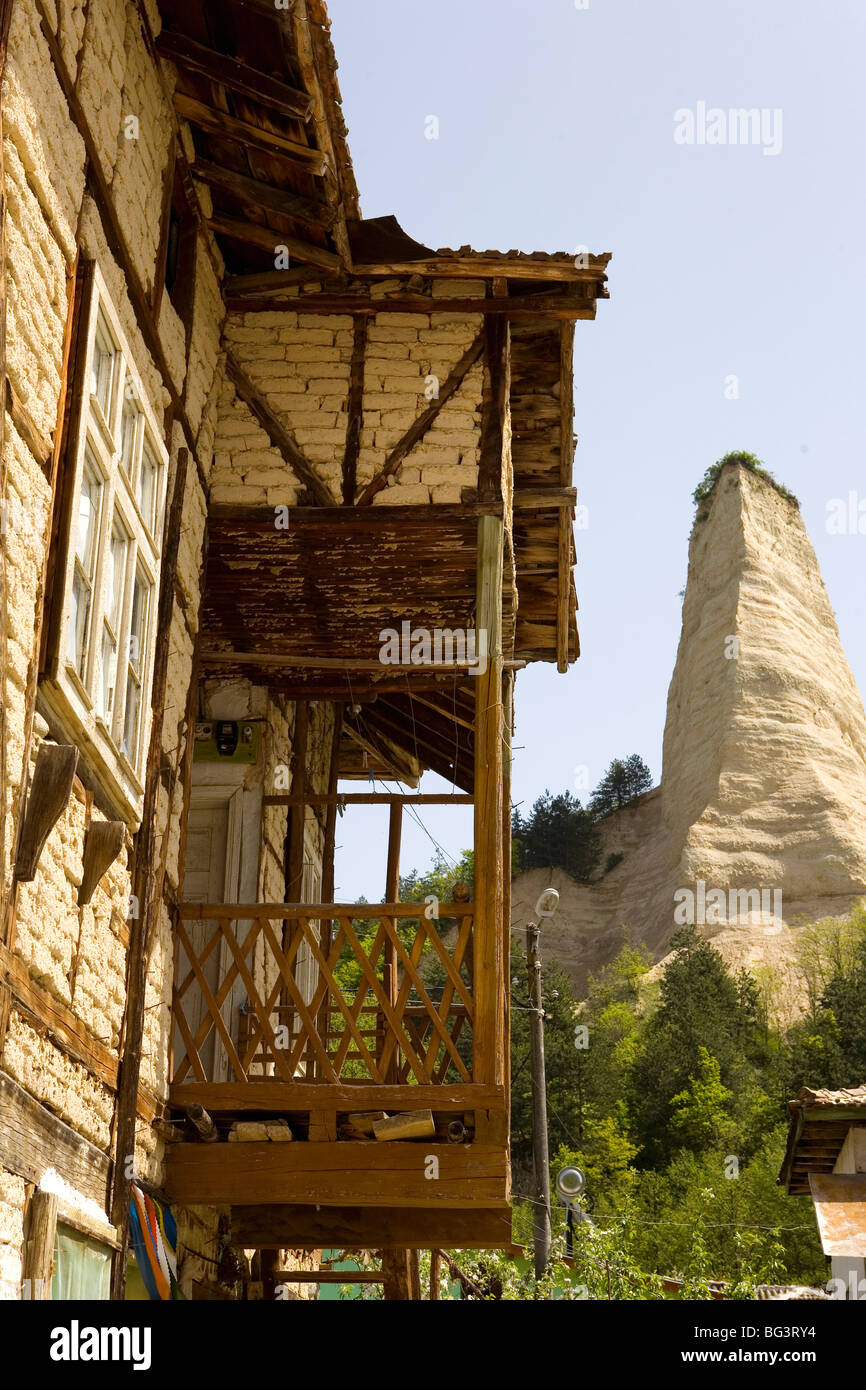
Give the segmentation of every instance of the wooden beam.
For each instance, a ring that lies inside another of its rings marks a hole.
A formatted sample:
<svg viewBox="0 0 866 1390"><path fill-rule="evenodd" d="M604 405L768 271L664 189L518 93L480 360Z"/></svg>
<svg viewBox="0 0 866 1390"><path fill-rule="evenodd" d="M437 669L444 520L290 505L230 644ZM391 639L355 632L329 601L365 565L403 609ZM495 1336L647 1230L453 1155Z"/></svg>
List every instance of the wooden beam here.
<svg viewBox="0 0 866 1390"><path fill-rule="evenodd" d="M539 487L541 488L514 489L513 508L514 512L542 510L552 508L567 510L577 505L577 488L568 486L557 488Z"/></svg>
<svg viewBox="0 0 866 1390"><path fill-rule="evenodd" d="M297 444L293 436L277 417L263 395L250 379L232 354L228 353L226 359L226 373L234 385L239 395L267 434L270 442L280 453L299 481L312 495L320 506L336 508L336 503L328 488Z"/></svg>
<svg viewBox="0 0 866 1390"><path fill-rule="evenodd" d="M407 1111L413 1109L460 1112L481 1109L505 1111L505 1088L476 1084L409 1085L387 1086L347 1082L337 1084L302 1081L280 1082L268 1078L246 1082L210 1083L183 1082L172 1086L170 1092L170 1106L185 1110L189 1104L200 1103L212 1114L266 1112L285 1113L327 1109L345 1113L372 1110ZM471 910L471 905L459 905L462 910ZM382 914L380 905L375 913Z"/></svg>
<svg viewBox="0 0 866 1390"><path fill-rule="evenodd" d="M484 328L484 378L482 404L482 416L477 491L478 500L482 503L502 501L505 466L505 432L509 390L509 371L510 341L507 320L501 319L485 319Z"/></svg>
<svg viewBox="0 0 866 1390"><path fill-rule="evenodd" d="M19 433L44 472L49 471L52 455L52 444L37 428L30 415L18 396L8 375L5 379L5 396L6 406L18 433Z"/></svg>
<svg viewBox="0 0 866 1390"><path fill-rule="evenodd" d="M77 94L75 83L66 69L61 48L50 22L42 0L35 0L41 30L51 55L53 68L74 124L83 142L87 159L87 184L99 212L109 249L119 262L124 275L125 286L144 342L159 372L169 397L173 417L181 424L187 445L195 461L205 496L207 491L196 449L196 439L172 376L149 300L136 268L136 263L128 247L113 200L110 187L102 168L98 149Z"/></svg>
<svg viewBox="0 0 866 1390"><path fill-rule="evenodd" d="M318 66L311 24L305 0L293 0L291 15L281 17L280 22L284 37L293 49L301 79L312 100L312 114L317 143L325 158L329 176L326 180L327 199L335 211L334 240L346 270L351 270L352 258L346 222L346 190L344 186L346 155L342 147L339 155L333 139L322 79Z"/></svg>
<svg viewBox="0 0 866 1390"><path fill-rule="evenodd" d="M595 283L604 278L611 253L587 256L590 263L587 267L577 267L573 258L519 256L515 258L504 256L469 255L465 256L444 254L415 261L354 264L352 272L356 278L370 278L420 275L426 277L482 279L500 277L512 280L521 280Z"/></svg>
<svg viewBox="0 0 866 1390"><path fill-rule="evenodd" d="M571 617L572 553L573 536L571 518L564 509L558 517L557 546L557 602L556 635L557 668L560 674L567 672L569 663L569 630ZM563 323L560 334L560 482L563 488L571 484L573 473L574 437L573 428L573 358L574 326Z"/></svg>
<svg viewBox="0 0 866 1390"><path fill-rule="evenodd" d="M276 155L313 176L321 176L327 167L326 160L319 150L230 115L196 99L176 91L174 95L174 107L178 116L208 134L235 142L245 148L254 148L271 155Z"/></svg>
<svg viewBox="0 0 866 1390"><path fill-rule="evenodd" d="M488 661L484 673L476 677L475 796L474 842L476 895L473 934L473 974L475 997L474 1056L473 1077L482 1084L504 1084L505 1062L502 1050L503 974L502 942L503 920L503 792L502 605L503 523L496 517L482 517L478 523L478 567L476 613L476 627L487 632Z"/></svg>
<svg viewBox="0 0 866 1390"><path fill-rule="evenodd" d="M0 805L4 808L0 820L0 940L5 940L7 925L7 911L12 905L12 895L16 892L9 873L10 846L7 841L8 741L9 597L8 593L9 577L7 558L7 529L5 525L0 532ZM7 350L6 221L7 206L3 132L4 114L0 103L0 382L6 383ZM8 452L6 446L5 403L6 393L4 388L4 408L0 410L0 505L5 506L8 495ZM5 71L13 0L0 0L0 84ZM3 1045L8 1014L8 1000L0 993L0 1051Z"/></svg>
<svg viewBox="0 0 866 1390"><path fill-rule="evenodd" d="M76 746L43 742L38 749L36 764L29 790L15 860L15 878L17 882L32 882L35 878L40 856L50 833L67 806L72 790L79 753Z"/></svg>
<svg viewBox="0 0 866 1390"><path fill-rule="evenodd" d="M277 288L257 292L251 282L273 275L288 277L293 271L283 272L264 272L260 275L229 278L226 289L226 307L231 312L270 312L278 310L297 311L300 302L302 312L319 315L373 315L396 312L421 315L459 313L519 320L548 318L554 321L570 322L596 319L596 301L583 293L547 292L543 295L516 296L507 299L481 298L434 298L426 296L393 295L386 298L334 292L304 294L299 297L279 299ZM249 288L240 285L241 280L250 282ZM308 273L303 280L316 278ZM232 289L233 282L239 284L239 289Z"/></svg>
<svg viewBox="0 0 866 1390"><path fill-rule="evenodd" d="M107 1155L48 1110L9 1076L0 1071L0 1166L38 1186L47 1170L52 1168L84 1196L96 1202L101 1211L105 1209L110 1165Z"/></svg>
<svg viewBox="0 0 866 1390"><path fill-rule="evenodd" d="M91 821L86 833L82 869L82 879L78 894L78 903L79 907L89 903L98 884L110 866L118 857L125 843L127 826L123 821Z"/></svg>
<svg viewBox="0 0 866 1390"><path fill-rule="evenodd" d="M238 59L219 53L182 35L164 30L156 37L156 46L160 56L169 60L182 71L195 73L245 96L284 115L306 121L311 113L312 101L307 93L293 88L267 73L256 70Z"/></svg>
<svg viewBox="0 0 866 1390"><path fill-rule="evenodd" d="M349 806L354 805L472 805L473 795L456 793L440 794L366 793L334 793L324 794L304 793L301 798L290 794L270 794L263 797L263 805Z"/></svg>
<svg viewBox="0 0 866 1390"><path fill-rule="evenodd" d="M130 1159L135 1154L136 1130L136 1105L143 1043L148 966L161 905L165 863L160 864L157 849L157 826L160 804L162 745L168 681L169 643L189 459L187 449L180 449L176 463L171 502L166 512L155 628L156 648L151 685L151 729L145 773L145 790L141 827L136 837L132 892L139 905L138 915L132 919L128 960L123 1049L115 1114L115 1160L113 1174L112 1219L117 1231L119 1248L112 1268L112 1299L124 1299L129 1231L131 1182Z"/></svg>
<svg viewBox="0 0 866 1390"><path fill-rule="evenodd" d="M342 498L344 506L354 506L357 486L357 466L360 453L363 418L364 372L368 333L368 319L363 316L357 316L354 321L353 344L350 375L347 428L343 463Z"/></svg>
<svg viewBox="0 0 866 1390"><path fill-rule="evenodd" d="M233 920L264 919L277 921L295 917L317 920L342 916L355 920L375 920L382 915L415 920L423 910L423 904L405 903L372 904L363 902L346 904L336 903L202 903L195 901L185 901L178 906L179 921L221 919ZM455 917L473 914L473 904L448 903L449 916Z"/></svg>
<svg viewBox="0 0 866 1390"><path fill-rule="evenodd" d="M483 329L476 337L440 387L438 395L416 419L389 453L382 467L362 491L357 502L358 507L370 505L376 495L386 487L389 478L395 474L408 454L426 434L447 402L456 394L470 371L480 358L485 347L485 335Z"/></svg>
<svg viewBox="0 0 866 1390"><path fill-rule="evenodd" d="M281 230L273 229L258 223L230 217L214 209L207 221L213 232L262 250L274 257L277 247L286 247L290 257L335 273L340 270L340 260L334 253L316 245L291 236Z"/></svg>
<svg viewBox="0 0 866 1390"><path fill-rule="evenodd" d="M194 179L238 199L250 209L264 208L284 215L311 228L327 230L333 223L333 211L327 205L225 167L198 157L189 171ZM260 279L260 276L248 277L235 277L235 279ZM282 277L286 272L272 272Z"/></svg>
<svg viewBox="0 0 866 1390"><path fill-rule="evenodd" d="M45 1302L51 1298L51 1282L54 1266L54 1252L57 1222L58 1200L57 1194L37 1189L31 1196L27 1213L27 1233L24 1246L22 1265L22 1281L25 1299Z"/></svg>
<svg viewBox="0 0 866 1390"><path fill-rule="evenodd" d="M266 1202L299 1205L336 1205L421 1207L426 1209L487 1207L506 1211L506 1153L497 1146L386 1142L382 1143L308 1143L184 1144L172 1145L166 1156L165 1190L170 1201L188 1205L256 1206ZM439 1177L433 1182L424 1175L430 1158L438 1159Z"/></svg>
<svg viewBox="0 0 866 1390"><path fill-rule="evenodd" d="M251 1249L271 1247L297 1249L428 1249L439 1239L450 1249L485 1249L506 1248L512 1240L510 1212L486 1209L439 1209L432 1211L420 1208L404 1211L389 1204L379 1207L343 1206L317 1209L309 1206L267 1204L232 1208L231 1242L235 1247Z"/></svg>

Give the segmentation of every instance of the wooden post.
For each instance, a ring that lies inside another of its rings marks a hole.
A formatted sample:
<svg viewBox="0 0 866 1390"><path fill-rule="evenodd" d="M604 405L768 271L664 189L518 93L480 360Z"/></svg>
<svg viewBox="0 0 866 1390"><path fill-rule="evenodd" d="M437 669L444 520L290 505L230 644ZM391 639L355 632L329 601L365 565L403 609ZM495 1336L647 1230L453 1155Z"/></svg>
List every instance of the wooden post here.
<svg viewBox="0 0 866 1390"><path fill-rule="evenodd" d="M57 1195L37 1189L32 1195L28 1208L28 1229L23 1252L22 1270L23 1298L37 1301L48 1301L51 1297L51 1281L53 1273L58 1201Z"/></svg>
<svg viewBox="0 0 866 1390"><path fill-rule="evenodd" d="M506 669L503 673L503 789L502 810L503 840L502 849L503 861L502 964L504 985L502 1016L505 1101L507 1119L510 1129L510 1095L511 1073L510 1039L511 917L512 842L511 831L511 814L512 752L514 672Z"/></svg>
<svg viewBox="0 0 866 1390"><path fill-rule="evenodd" d="M7 810L7 678L8 666L7 519L5 509L8 492L5 438L6 392L6 241L5 232L6 206L2 106L0 100L0 506L5 510L0 515L0 940L4 940L8 895L9 847L6 842ZM4 75L13 0L0 0L0 85ZM0 995L0 1049L4 1040L7 1008L5 990Z"/></svg>
<svg viewBox="0 0 866 1390"><path fill-rule="evenodd" d="M338 811L336 797L338 782L340 750L342 735L344 708L342 702L333 705L334 720L329 768L328 797L325 814L321 888L322 901L328 903L334 901L335 855L336 824ZM316 1027L327 1051L326 1035L329 1027L330 1009L330 995L326 994L319 1011ZM319 925L320 946L323 955L327 960L332 940L332 920L322 920ZM319 1062L316 1066L318 1075Z"/></svg>
<svg viewBox="0 0 866 1390"><path fill-rule="evenodd" d="M138 1089L144 1025L147 976L152 941L158 919L162 889L162 876L156 872L157 824L164 717L167 689L171 623L189 455L184 447L178 453L171 504L166 517L156 625L156 643L151 696L152 720L145 779L145 793L141 826L136 838L133 890L139 908L131 923L127 973L127 992L123 1048L116 1101L116 1134L112 1194L112 1217L119 1239L112 1272L112 1300L124 1300L125 1292L132 1173L135 1145Z"/></svg>
<svg viewBox="0 0 866 1390"><path fill-rule="evenodd" d="M385 1301L421 1301L418 1250L393 1249L382 1251L382 1270L384 1287L383 1296Z"/></svg>
<svg viewBox="0 0 866 1390"><path fill-rule="evenodd" d="M431 1250L430 1275L430 1301L441 1301L441 1295L440 1290L442 1259L439 1250Z"/></svg>
<svg viewBox="0 0 866 1390"><path fill-rule="evenodd" d="M388 849L385 891L385 903L396 903L399 899L399 872L402 824L402 804L395 802L390 805ZM396 1004L398 992L398 961L396 948L392 940L387 940L384 951L384 984L390 1003ZM385 1080L390 1084L396 1084L399 1080L399 1050L395 1047Z"/></svg>
<svg viewBox="0 0 866 1390"><path fill-rule="evenodd" d="M474 857L475 911L473 934L473 973L475 1020L473 1035L473 1081L482 1084L504 1084L505 1069L503 1050L503 825L502 586L504 528L501 518L483 515L478 522L476 623L479 643L486 632L487 654L486 670L476 676Z"/></svg>

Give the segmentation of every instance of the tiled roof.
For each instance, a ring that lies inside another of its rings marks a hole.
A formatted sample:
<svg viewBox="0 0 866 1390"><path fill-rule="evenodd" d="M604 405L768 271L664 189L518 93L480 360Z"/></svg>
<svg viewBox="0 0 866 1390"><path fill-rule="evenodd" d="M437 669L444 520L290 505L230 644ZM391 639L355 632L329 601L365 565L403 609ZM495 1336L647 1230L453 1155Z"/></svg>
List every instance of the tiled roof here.
<svg viewBox="0 0 866 1390"><path fill-rule="evenodd" d="M788 1103L789 1112L796 1108L849 1107L862 1106L866 1111L866 1083L865 1085L852 1089L843 1089L835 1091L824 1089L813 1090L806 1087L802 1088L795 1099Z"/></svg>

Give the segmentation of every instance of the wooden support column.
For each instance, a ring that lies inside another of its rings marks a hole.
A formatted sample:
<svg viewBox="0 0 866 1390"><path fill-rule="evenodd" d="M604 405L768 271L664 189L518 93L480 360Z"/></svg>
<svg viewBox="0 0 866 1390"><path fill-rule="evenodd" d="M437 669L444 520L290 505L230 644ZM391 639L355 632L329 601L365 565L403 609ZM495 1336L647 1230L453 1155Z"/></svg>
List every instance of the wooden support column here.
<svg viewBox="0 0 866 1390"><path fill-rule="evenodd" d="M393 801L390 807L388 849L385 891L385 903L399 902L399 873L402 826L402 803ZM396 1005L398 992L398 960L396 948L392 940L387 940L384 950L384 981L385 991L392 1006ZM399 1051L395 1047L385 1078L386 1083L395 1084L399 1083Z"/></svg>
<svg viewBox="0 0 866 1390"><path fill-rule="evenodd" d="M504 527L501 518L486 515L478 520L476 623L480 635L486 631L487 669L476 677L474 862L475 912L473 932L473 974L475 1006L473 1081L483 1084L503 1084L505 1072L503 1049L503 857L503 826L502 583Z"/></svg>
<svg viewBox="0 0 866 1390"><path fill-rule="evenodd" d="M421 1301L418 1250L384 1250L382 1254L382 1270L384 1286L383 1297L385 1301Z"/></svg>
<svg viewBox="0 0 866 1390"><path fill-rule="evenodd" d="M503 860L502 963L504 984L502 1017L503 1033L504 1085L507 1114L510 1118L510 1092L511 1078L510 1055L510 987L512 846L511 827L511 812L513 705L515 676L512 670L504 670L502 679L503 695L503 786L502 809L503 840L502 849Z"/></svg>
<svg viewBox="0 0 866 1390"><path fill-rule="evenodd" d="M145 791L141 827L136 837L133 890L139 909L131 924L127 974L127 992L123 1047L116 1107L116 1136L112 1199L112 1218L119 1241L112 1272L112 1300L124 1300L125 1292L132 1162L135 1151L136 1118L148 967L161 902L163 875L157 872L157 825L164 717L167 692L171 618L190 453L184 447L178 453L171 502L166 518L156 624L156 646L151 693L152 718L145 779Z"/></svg>
<svg viewBox="0 0 866 1390"><path fill-rule="evenodd" d="M299 903L304 901L303 887L304 846L307 805L301 800L289 808L285 847L285 901ZM292 795L302 799L307 788L306 766L309 725L309 706L307 701L298 701L296 708L292 754Z"/></svg>
<svg viewBox="0 0 866 1390"><path fill-rule="evenodd" d="M321 896L323 902L332 902L334 898L336 825L338 812L337 797L340 751L343 727L344 707L341 702L333 706L333 726L329 768L328 788L324 827ZM321 952L327 960L332 942L332 920L322 920L319 927ZM317 1029L320 1037L324 1038L328 1030L329 1018L329 1002L326 994L317 1019Z"/></svg>
<svg viewBox="0 0 866 1390"><path fill-rule="evenodd" d="M28 1226L22 1261L22 1277L24 1297L36 1301L48 1301L51 1297L51 1280L53 1272L58 1202L57 1195L37 1189L30 1199L27 1218Z"/></svg>

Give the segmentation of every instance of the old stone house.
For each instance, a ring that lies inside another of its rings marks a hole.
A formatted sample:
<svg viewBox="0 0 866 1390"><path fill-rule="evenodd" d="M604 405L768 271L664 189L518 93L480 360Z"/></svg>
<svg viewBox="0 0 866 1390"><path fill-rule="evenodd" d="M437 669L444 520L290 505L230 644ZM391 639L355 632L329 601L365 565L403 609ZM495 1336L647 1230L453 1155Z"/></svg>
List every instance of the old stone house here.
<svg viewBox="0 0 866 1390"><path fill-rule="evenodd" d="M124 1297L131 1189L170 1204L178 1225L178 1281L186 1296L273 1296L280 1269L308 1267L321 1247L343 1243L402 1251L434 1243L507 1244L507 869L509 744L514 671L533 659L566 665L577 656L572 535L572 346L575 321L594 318L608 257L432 250L408 237L393 218L361 219L323 0L0 0L2 96L2 535L0 841L0 1290L8 1298L75 1292ZM447 949L434 921L398 901L400 815L426 769L446 779L456 800L475 803L475 882L471 900L439 907L458 926ZM335 825L347 777L390 808L382 909L332 905ZM380 1139L357 1112L402 1115Z"/></svg>

